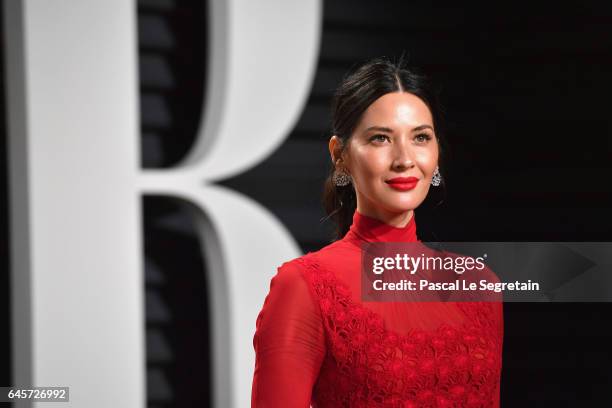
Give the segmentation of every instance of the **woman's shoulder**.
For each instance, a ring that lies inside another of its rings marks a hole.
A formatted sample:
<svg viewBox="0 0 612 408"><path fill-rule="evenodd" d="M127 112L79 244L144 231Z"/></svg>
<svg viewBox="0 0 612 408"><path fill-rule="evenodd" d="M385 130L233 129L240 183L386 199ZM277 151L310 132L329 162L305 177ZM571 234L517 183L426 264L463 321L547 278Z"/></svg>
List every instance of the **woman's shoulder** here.
<svg viewBox="0 0 612 408"><path fill-rule="evenodd" d="M277 269L277 276L281 276L285 279L296 279L302 276L304 272L313 266L316 262L316 256L319 251L312 252L308 252L302 255L286 261L281 264Z"/></svg>
<svg viewBox="0 0 612 408"><path fill-rule="evenodd" d="M312 297L313 283L319 281L323 275L325 260L338 246L333 243L322 248L296 257L282 262L277 268L276 274L270 279L270 292L273 292L282 297L294 299L303 298L308 294L308 298Z"/></svg>
<svg viewBox="0 0 612 408"><path fill-rule="evenodd" d="M307 254L286 261L277 266L276 272L271 278L269 282L269 287L270 293L276 293L277 295L287 299L299 297L304 293L309 292L307 280L305 278L305 271L307 267L304 260L307 256Z"/></svg>
<svg viewBox="0 0 612 408"><path fill-rule="evenodd" d="M308 252L302 255L286 261L279 266L279 270L282 269L285 273L294 274L305 269L310 268L316 265L323 264L329 259L341 257L350 253L355 249L342 240L338 240L328 244L316 250Z"/></svg>
<svg viewBox="0 0 612 408"><path fill-rule="evenodd" d="M311 268L315 262L316 255L320 250L309 252L283 262L277 267L277 272L272 281L282 281L286 283L289 283L296 280L302 280L303 278L304 272Z"/></svg>

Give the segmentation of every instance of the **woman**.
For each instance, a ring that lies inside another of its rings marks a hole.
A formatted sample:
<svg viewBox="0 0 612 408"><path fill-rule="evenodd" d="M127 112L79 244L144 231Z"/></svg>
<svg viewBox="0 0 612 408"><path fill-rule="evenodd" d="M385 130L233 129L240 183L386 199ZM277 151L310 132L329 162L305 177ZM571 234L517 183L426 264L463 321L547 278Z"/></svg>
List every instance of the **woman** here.
<svg viewBox="0 0 612 408"><path fill-rule="evenodd" d="M503 319L501 302L361 302L360 245L366 242L418 242L414 211L424 200L431 186L440 186L440 113L426 80L405 68L401 61L396 65L385 59L376 59L361 66L345 79L336 92L333 105L333 135L328 144L334 166L326 184L324 200L327 212L338 224L338 239L320 250L289 261L279 267L258 317L254 341L256 360L252 391L252 407L347 407L499 407Z"/></svg>

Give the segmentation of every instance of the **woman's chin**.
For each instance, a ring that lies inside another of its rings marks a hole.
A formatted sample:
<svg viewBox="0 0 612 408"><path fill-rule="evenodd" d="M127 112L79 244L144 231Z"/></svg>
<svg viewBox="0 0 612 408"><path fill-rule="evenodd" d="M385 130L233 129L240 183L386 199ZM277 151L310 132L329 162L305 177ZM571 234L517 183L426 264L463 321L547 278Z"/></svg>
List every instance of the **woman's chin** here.
<svg viewBox="0 0 612 408"><path fill-rule="evenodd" d="M407 203L388 203L388 205L384 206L388 209L387 210L393 213L404 213L415 209L419 206L412 203L405 204Z"/></svg>

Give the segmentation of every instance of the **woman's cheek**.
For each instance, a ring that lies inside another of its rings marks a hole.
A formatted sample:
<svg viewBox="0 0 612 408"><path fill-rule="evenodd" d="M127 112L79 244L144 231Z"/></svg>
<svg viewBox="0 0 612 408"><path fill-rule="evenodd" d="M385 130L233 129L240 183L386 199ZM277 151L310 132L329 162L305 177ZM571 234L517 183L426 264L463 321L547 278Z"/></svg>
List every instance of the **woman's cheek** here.
<svg viewBox="0 0 612 408"><path fill-rule="evenodd" d="M428 155L420 158L419 162L419 166L422 170L426 178L431 178L435 169L437 161L437 155Z"/></svg>

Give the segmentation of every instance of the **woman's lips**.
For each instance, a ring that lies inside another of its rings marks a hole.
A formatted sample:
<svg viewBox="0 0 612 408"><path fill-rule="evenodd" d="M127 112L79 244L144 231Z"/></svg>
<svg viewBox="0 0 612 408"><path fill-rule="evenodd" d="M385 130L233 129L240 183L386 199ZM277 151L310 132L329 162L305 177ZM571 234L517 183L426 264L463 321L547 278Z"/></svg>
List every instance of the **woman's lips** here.
<svg viewBox="0 0 612 408"><path fill-rule="evenodd" d="M419 179L415 177L398 177L386 181L391 187L397 190L402 191L406 191L414 189L418 183Z"/></svg>

